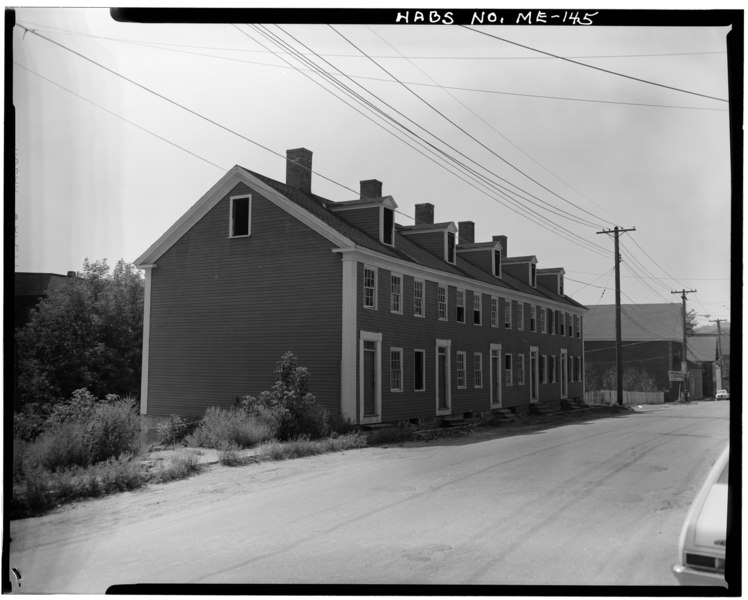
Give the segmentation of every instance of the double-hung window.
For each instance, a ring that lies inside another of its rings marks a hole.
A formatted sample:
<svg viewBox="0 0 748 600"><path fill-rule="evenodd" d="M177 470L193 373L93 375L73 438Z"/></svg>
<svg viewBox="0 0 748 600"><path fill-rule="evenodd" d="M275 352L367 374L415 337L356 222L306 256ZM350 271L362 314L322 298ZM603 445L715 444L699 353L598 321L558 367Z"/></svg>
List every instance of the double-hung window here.
<svg viewBox="0 0 748 600"><path fill-rule="evenodd" d="M536 317L537 311L537 307L534 305L530 305L530 331L532 332L536 332L537 330Z"/></svg>
<svg viewBox="0 0 748 600"><path fill-rule="evenodd" d="M402 276L398 274L391 274L391 312L399 314L402 314Z"/></svg>
<svg viewBox="0 0 748 600"><path fill-rule="evenodd" d="M464 389L466 386L466 353L463 351L459 351L456 353L457 371L457 389Z"/></svg>
<svg viewBox="0 0 748 600"><path fill-rule="evenodd" d="M364 308L376 309L377 305L376 301L377 299L377 288L376 284L377 276L377 272L374 268L365 266L363 273L363 296Z"/></svg>
<svg viewBox="0 0 748 600"><path fill-rule="evenodd" d="M482 353L476 352L474 355L474 360L473 364L474 368L473 372L474 376L474 388L482 388L483 382L482 359Z"/></svg>
<svg viewBox="0 0 748 600"><path fill-rule="evenodd" d="M456 292L456 319L458 323L465 323L465 291L458 289Z"/></svg>
<svg viewBox="0 0 748 600"><path fill-rule="evenodd" d="M517 329L520 331L524 330L524 303L520 300L517 304Z"/></svg>
<svg viewBox="0 0 748 600"><path fill-rule="evenodd" d="M553 309L548 308L547 312L548 320L548 332L549 334L553 334L555 333L554 324L554 313Z"/></svg>
<svg viewBox="0 0 748 600"><path fill-rule="evenodd" d="M419 317L425 317L425 282L422 280L414 280L414 316Z"/></svg>
<svg viewBox="0 0 748 600"><path fill-rule="evenodd" d="M390 355L390 381L391 379L390 387L392 392L402 392L403 390L402 356L403 352L402 348L391 348Z"/></svg>
<svg viewBox="0 0 748 600"><path fill-rule="evenodd" d="M498 327L498 297L491 297L491 308L490 319L491 327Z"/></svg>
<svg viewBox="0 0 748 600"><path fill-rule="evenodd" d="M511 312L512 304L512 300L506 299L504 306L505 307L504 314L504 324L505 328L510 329L512 328L512 310Z"/></svg>
<svg viewBox="0 0 748 600"><path fill-rule="evenodd" d="M540 328L540 332L544 334L547 332L546 327L546 312L544 308L538 306L539 316Z"/></svg>
<svg viewBox="0 0 748 600"><path fill-rule="evenodd" d="M438 284L438 320L448 320L447 289L446 285Z"/></svg>
<svg viewBox="0 0 748 600"><path fill-rule="evenodd" d="M550 355L550 361L549 365L550 369L550 383L557 383L557 357L554 355Z"/></svg>
<svg viewBox="0 0 748 600"><path fill-rule="evenodd" d="M517 377L517 381L518 385L525 385L525 354L517 354L518 361L517 370L518 368Z"/></svg>
<svg viewBox="0 0 748 600"><path fill-rule="evenodd" d="M512 386L512 355L507 353L505 356L505 386Z"/></svg>
<svg viewBox="0 0 748 600"><path fill-rule="evenodd" d="M546 362L547 360L545 355L541 355L538 357L539 363L539 379L541 384L547 383L547 377Z"/></svg>
<svg viewBox="0 0 748 600"><path fill-rule="evenodd" d="M482 295L478 292L474 292L473 297L473 324L478 325L482 325Z"/></svg>

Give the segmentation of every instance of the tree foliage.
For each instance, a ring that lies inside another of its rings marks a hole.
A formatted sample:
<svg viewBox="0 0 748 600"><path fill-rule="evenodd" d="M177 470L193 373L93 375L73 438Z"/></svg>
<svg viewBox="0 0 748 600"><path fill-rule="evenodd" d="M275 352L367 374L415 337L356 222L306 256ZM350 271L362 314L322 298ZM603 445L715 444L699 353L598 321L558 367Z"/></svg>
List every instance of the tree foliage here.
<svg viewBox="0 0 748 600"><path fill-rule="evenodd" d="M85 259L82 272L72 285L49 293L32 312L30 322L16 333L17 371L16 406L55 403L70 396L76 389L87 388L94 396L103 397L108 394L135 395L139 393L141 369L143 319L143 277L133 266L120 259L112 270L105 259L92 262Z"/></svg>

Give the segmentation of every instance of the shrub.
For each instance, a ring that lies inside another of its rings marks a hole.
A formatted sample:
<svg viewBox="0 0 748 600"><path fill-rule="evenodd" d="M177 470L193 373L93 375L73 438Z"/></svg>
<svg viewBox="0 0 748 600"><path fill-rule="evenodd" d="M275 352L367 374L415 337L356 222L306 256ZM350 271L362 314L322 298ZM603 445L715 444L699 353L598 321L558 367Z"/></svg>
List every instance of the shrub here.
<svg viewBox="0 0 748 600"><path fill-rule="evenodd" d="M13 431L14 437L22 440L29 441L34 439L43 432L49 413L49 406L36 403L31 403L24 406L21 410L13 415Z"/></svg>
<svg viewBox="0 0 748 600"><path fill-rule="evenodd" d="M157 426L157 432L160 443L167 445L175 445L181 442L186 436L188 432L188 428L187 421L179 415L173 414L169 416L168 420L162 423Z"/></svg>
<svg viewBox="0 0 748 600"><path fill-rule="evenodd" d="M207 408L205 415L195 431L186 438L187 444L191 446L218 448L223 444L231 442L240 447L249 447L267 439L271 439L274 433L270 426L253 415L243 410L235 408L226 410L215 407Z"/></svg>
<svg viewBox="0 0 748 600"><path fill-rule="evenodd" d="M357 426L351 422L349 418L344 417L339 413L328 414L328 423L331 435L342 435L357 431Z"/></svg>
<svg viewBox="0 0 748 600"><path fill-rule="evenodd" d="M46 470L54 471L71 466L84 466L90 464L90 456L85 437L85 425L71 422L65 422L55 426L41 434L27 447L26 462L31 467L41 467Z"/></svg>
<svg viewBox="0 0 748 600"><path fill-rule="evenodd" d="M312 440L305 436L281 443L275 440L261 444L257 451L257 460L282 460L315 455L330 452L342 451L349 449L366 447L368 443L366 436L358 432L354 432L337 437L317 440Z"/></svg>
<svg viewBox="0 0 748 600"><path fill-rule="evenodd" d="M250 414L260 415L277 423L276 434L279 440L290 440L305 436L312 438L323 437L329 433L328 412L325 408L317 404L315 397L309 392L309 371L303 367L299 367L293 353L288 352L281 357L276 370L276 381L271 390L260 393L257 397L247 396L242 398L241 407Z"/></svg>
<svg viewBox="0 0 748 600"><path fill-rule="evenodd" d="M94 396L84 387L73 392L71 398L60 402L53 405L50 413L45 424L46 429L66 422L81 422L89 420L95 408L99 403L99 400Z"/></svg>
<svg viewBox="0 0 748 600"><path fill-rule="evenodd" d="M110 404L98 404L92 412L91 419L85 426L85 436L90 455L89 462L94 463L98 462L127 453L137 452L140 444L140 418L135 409L135 404L133 399L126 398Z"/></svg>
<svg viewBox="0 0 748 600"><path fill-rule="evenodd" d="M368 442L373 445L392 443L397 443L414 440L414 432L404 429L386 428L384 429L375 430L368 434Z"/></svg>

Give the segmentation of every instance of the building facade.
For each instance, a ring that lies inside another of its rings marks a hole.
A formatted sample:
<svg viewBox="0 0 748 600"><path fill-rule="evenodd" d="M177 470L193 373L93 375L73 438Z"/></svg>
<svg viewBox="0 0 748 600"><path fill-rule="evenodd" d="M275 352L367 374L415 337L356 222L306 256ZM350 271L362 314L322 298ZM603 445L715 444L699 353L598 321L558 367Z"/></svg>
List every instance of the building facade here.
<svg viewBox="0 0 748 600"><path fill-rule="evenodd" d="M358 424L427 420L507 409L517 412L528 411L532 405L558 405L562 400L583 398L583 307L563 293L563 268L538 269L536 256L508 257L508 238L500 234L485 242L475 242L473 222L435 222L432 203L416 205L416 225L404 226L395 222L396 203L377 180L362 181L359 199L336 203L311 193L311 152L303 148L288 151L285 184L238 166L232 169L134 263L146 273L141 413L154 421L172 414L199 416L210 406L229 407L246 394L256 394L272 386L276 362L289 350L311 373L311 390L322 405Z"/></svg>

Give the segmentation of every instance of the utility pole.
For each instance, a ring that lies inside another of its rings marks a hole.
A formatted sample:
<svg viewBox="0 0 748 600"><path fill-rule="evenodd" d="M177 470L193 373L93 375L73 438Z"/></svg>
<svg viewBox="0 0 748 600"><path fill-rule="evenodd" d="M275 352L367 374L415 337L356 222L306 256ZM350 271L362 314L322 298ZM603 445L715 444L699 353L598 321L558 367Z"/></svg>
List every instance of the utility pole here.
<svg viewBox="0 0 748 600"><path fill-rule="evenodd" d="M608 234L612 233L614 235L615 293L616 317L616 381L617 405L623 405L623 367L622 346L621 315L620 286L620 263L619 234L631 231L636 231L635 227L625 229L617 226L612 230L604 230L595 233L600 234Z"/></svg>
<svg viewBox="0 0 748 600"><path fill-rule="evenodd" d="M682 326L683 330L682 351L681 371L683 375L683 380L685 389L684 392L684 398L686 398L688 394L688 382L689 384L687 366L687 347L686 324L686 295L689 293L696 293L696 290L687 290L683 289L678 291L671 291L672 294L681 294L682 302Z"/></svg>
<svg viewBox="0 0 748 600"><path fill-rule="evenodd" d="M723 366L722 356L721 335L721 327L720 325L722 321L726 321L726 319L716 319L714 320L710 320L710 322L715 322L717 326L718 333L717 346L717 361L720 370L719 389L724 389Z"/></svg>

